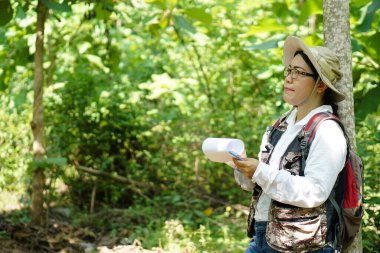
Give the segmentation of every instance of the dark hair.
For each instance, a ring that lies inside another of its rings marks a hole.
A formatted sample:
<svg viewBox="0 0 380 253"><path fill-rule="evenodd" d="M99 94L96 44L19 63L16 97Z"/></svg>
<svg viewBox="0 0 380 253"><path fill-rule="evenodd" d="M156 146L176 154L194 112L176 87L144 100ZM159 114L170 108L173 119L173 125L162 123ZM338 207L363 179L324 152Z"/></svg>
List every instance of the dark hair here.
<svg viewBox="0 0 380 253"><path fill-rule="evenodd" d="M337 117L338 115L338 106L335 102L333 96L334 95L332 90L329 88L328 87L324 94L323 99L323 104L332 106L333 111L333 115L334 113Z"/></svg>
<svg viewBox="0 0 380 253"><path fill-rule="evenodd" d="M297 55L300 55L306 63L311 69L313 73L313 79L316 80L318 79L318 75L319 76L317 71L311 62L308 56L301 50L295 52L294 57Z"/></svg>
<svg viewBox="0 0 380 253"><path fill-rule="evenodd" d="M338 117L338 106L335 102L333 96L334 95L332 90L328 87L324 94L323 99L323 104L331 106L333 110L333 114L337 115ZM306 63L311 69L314 75L312 79L317 80L319 75L315 68L311 62L308 56L301 50L295 52L294 57L297 55L300 55Z"/></svg>

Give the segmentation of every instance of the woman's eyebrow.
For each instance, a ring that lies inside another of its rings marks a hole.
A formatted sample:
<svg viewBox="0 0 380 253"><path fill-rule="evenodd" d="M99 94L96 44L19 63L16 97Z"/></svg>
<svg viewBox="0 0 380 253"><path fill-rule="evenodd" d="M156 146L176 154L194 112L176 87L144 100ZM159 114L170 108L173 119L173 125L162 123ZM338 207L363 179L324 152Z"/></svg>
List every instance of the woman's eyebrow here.
<svg viewBox="0 0 380 253"><path fill-rule="evenodd" d="M297 69L298 68L299 69L303 69L301 70L308 71L306 69L300 66L294 65L296 66L289 65L289 67Z"/></svg>

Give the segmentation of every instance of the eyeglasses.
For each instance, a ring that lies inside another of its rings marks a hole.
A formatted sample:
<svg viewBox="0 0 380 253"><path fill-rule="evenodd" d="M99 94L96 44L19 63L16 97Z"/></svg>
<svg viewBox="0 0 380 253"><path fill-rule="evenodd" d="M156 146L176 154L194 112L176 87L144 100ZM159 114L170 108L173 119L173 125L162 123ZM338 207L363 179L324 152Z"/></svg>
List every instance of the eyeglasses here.
<svg viewBox="0 0 380 253"><path fill-rule="evenodd" d="M284 77L286 77L290 74L291 74L291 78L293 79L297 79L298 77L298 75L309 76L314 77L314 74L309 73L298 70L298 69L287 67L286 69L285 67L284 73Z"/></svg>

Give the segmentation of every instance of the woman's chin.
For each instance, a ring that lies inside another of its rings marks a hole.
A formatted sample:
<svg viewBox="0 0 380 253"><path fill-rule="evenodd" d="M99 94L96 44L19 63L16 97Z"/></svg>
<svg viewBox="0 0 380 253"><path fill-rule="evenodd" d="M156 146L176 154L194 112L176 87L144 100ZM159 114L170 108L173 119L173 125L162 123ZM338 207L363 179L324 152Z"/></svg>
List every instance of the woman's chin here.
<svg viewBox="0 0 380 253"><path fill-rule="evenodd" d="M284 101L290 105L295 106L297 103L286 94L284 94L283 97Z"/></svg>

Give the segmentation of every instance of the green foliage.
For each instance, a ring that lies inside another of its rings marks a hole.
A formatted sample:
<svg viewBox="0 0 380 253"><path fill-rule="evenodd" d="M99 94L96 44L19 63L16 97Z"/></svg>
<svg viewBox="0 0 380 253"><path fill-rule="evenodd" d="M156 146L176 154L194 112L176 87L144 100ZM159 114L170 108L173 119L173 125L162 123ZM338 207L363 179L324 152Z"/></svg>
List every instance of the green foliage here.
<svg viewBox="0 0 380 253"><path fill-rule="evenodd" d="M0 3L0 9L2 10L2 14L0 17L0 26L4 26L6 24L12 19L13 15L13 9L11 4L9 0L1 0Z"/></svg>
<svg viewBox="0 0 380 253"><path fill-rule="evenodd" d="M380 10L380 1L376 0L373 0L372 3L369 4L364 7L363 8L363 16L361 24L356 28L361 32L366 32L370 30L373 24L377 24L374 22L373 23L375 16L377 19L378 17L379 16L376 17L376 13L379 8Z"/></svg>
<svg viewBox="0 0 380 253"><path fill-rule="evenodd" d="M30 119L30 106L24 106L18 110L17 110L14 96L13 98L0 94L0 116L2 120L0 122L0 179L0 188L18 192L25 189L25 183L27 183L27 179L26 170L32 158L32 154L30 153L31 139L31 134L29 125Z"/></svg>
<svg viewBox="0 0 380 253"><path fill-rule="evenodd" d="M88 227L96 231L120 233L124 231L128 231L127 235L124 241L131 243L135 240L142 241L144 248L149 248L156 247L158 243L163 248L172 252L230 252L243 251L248 242L248 238L245 237L244 223L242 223L243 215L240 211L237 211L230 206L208 207L206 203L198 198L192 198L187 194L180 195L172 193L169 195L154 198L150 204L144 203L135 203L135 205L127 209L106 209L97 214L91 215L81 212L74 211L71 216L73 217L75 225Z"/></svg>
<svg viewBox="0 0 380 253"><path fill-rule="evenodd" d="M319 1L306 1L304 5L302 7L300 15L298 20L298 24L301 25L305 23L312 15L323 15L323 1L321 0L317 0Z"/></svg>
<svg viewBox="0 0 380 253"><path fill-rule="evenodd" d="M38 163L46 168L48 198L53 202L62 197L70 198L68 203L76 207L76 224L93 226L99 230L115 233L126 227L134 232L130 239L141 239L146 247L153 247L161 243L168 249L187 249L191 252L224 252L228 249L243 250L247 240L244 236L245 216L221 204L209 204L203 197L210 196L222 202L248 204L250 194L243 192L235 184L231 170L224 165L207 161L201 151L202 141L209 136L242 138L245 142L249 156L255 156L258 152L263 129L289 108L282 100L282 43L287 36L293 34L304 37L308 44L323 44L322 20L322 1L307 1L302 4L298 1L189 1L164 0L128 1L50 1L43 1L53 14L47 18L45 36L45 79L44 106L46 158ZM11 1L16 14L10 21L9 15L1 16L0 22L6 21L6 27L0 27L0 130L0 188L22 191L29 178L26 169L36 166L31 153L32 138L29 124L32 115L34 30L36 0L22 4ZM379 248L377 234L379 217L375 204L379 197L377 188L379 141L379 51L379 20L378 1L358 0L352 2L351 15L351 27L353 51L353 77L358 147L366 165L365 176L365 192L368 200L363 229L364 248L369 251ZM139 192L131 185L125 185L74 170L74 160L81 165L126 178L138 185ZM114 214L109 208L124 208L114 216L120 219L111 223L87 212L95 188L95 209L105 216ZM70 191L63 196L54 190L55 182L62 182ZM310 16L314 16L315 23L310 22Z"/></svg>
<svg viewBox="0 0 380 253"><path fill-rule="evenodd" d="M365 120L360 123L360 127L357 136L359 153L362 157L365 165L365 178L364 182L365 202L365 214L363 230L363 246L366 252L374 252L380 248L380 240L378 232L380 229L380 214L378 211L378 205L380 198L380 191L378 182L380 161L378 155L380 151L380 137L379 133L380 125L379 126L380 114L378 110L376 115L369 115Z"/></svg>
<svg viewBox="0 0 380 253"><path fill-rule="evenodd" d="M71 12L71 9L69 5L67 0L62 2L63 3L58 3L47 0L42 0L42 2L46 7L55 11L64 12Z"/></svg>

